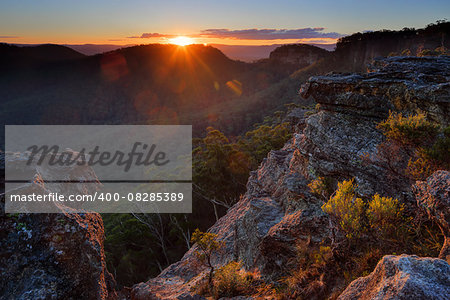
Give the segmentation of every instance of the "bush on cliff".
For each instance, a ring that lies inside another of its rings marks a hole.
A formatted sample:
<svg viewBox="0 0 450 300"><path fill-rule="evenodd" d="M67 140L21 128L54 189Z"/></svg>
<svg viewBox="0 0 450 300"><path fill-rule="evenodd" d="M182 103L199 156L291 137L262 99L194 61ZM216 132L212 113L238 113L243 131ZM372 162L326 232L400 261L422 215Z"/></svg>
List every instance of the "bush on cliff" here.
<svg viewBox="0 0 450 300"><path fill-rule="evenodd" d="M323 177L321 176L309 182L308 187L310 188L311 192L322 197L326 200L329 198L333 191L333 182L332 178L328 177Z"/></svg>
<svg viewBox="0 0 450 300"><path fill-rule="evenodd" d="M400 113L393 113L391 112L387 120L380 122L377 127L388 139L378 146L378 156L388 163L394 173L399 174L405 177L414 180L423 180L439 169L450 169L450 127L441 129L439 125L427 120L425 114L420 112L414 115L404 116Z"/></svg>
<svg viewBox="0 0 450 300"><path fill-rule="evenodd" d="M215 267L212 261L212 256L221 250L223 246L223 242L217 240L217 235L212 233L206 232L202 232L197 228L192 235L191 241L196 244L197 248L195 254L198 260L202 263L209 269L208 278L208 282L210 287L212 288L212 283Z"/></svg>
<svg viewBox="0 0 450 300"><path fill-rule="evenodd" d="M242 266L242 262L234 261L230 261L215 272L213 276L212 284L209 284L208 281L201 281L194 287L194 291L199 294L205 296L212 296L213 299L221 299L242 296L253 296L258 299L274 299L273 297L275 292L272 285L265 283L262 279L259 272L256 270L250 272L245 270Z"/></svg>
<svg viewBox="0 0 450 300"><path fill-rule="evenodd" d="M213 285L213 293L215 300L224 297L232 297L244 295L249 295L255 293L255 288L254 284L256 279L252 273L242 270L242 264L239 262L232 261L218 269L214 276Z"/></svg>
<svg viewBox="0 0 450 300"><path fill-rule="evenodd" d="M406 216L404 212L404 205L397 200L390 197L384 197L376 194L364 200L356 193L357 187L353 179L338 183L338 187L335 193L322 207L323 211L331 215L344 233L349 241L357 240L363 238L371 240L384 241L386 246L390 244L395 245L404 245L408 244L408 229L412 226L411 219Z"/></svg>
<svg viewBox="0 0 450 300"><path fill-rule="evenodd" d="M405 117L400 113L391 112L388 118L378 124L377 128L383 131L383 132L387 138L395 140L403 144L422 145L433 140L437 135L439 131L439 126L427 120L424 113L419 113Z"/></svg>
<svg viewBox="0 0 450 300"><path fill-rule="evenodd" d="M404 218L403 213L404 209L404 205L400 204L398 200L388 197L383 197L376 193L372 198L368 204L368 207L366 211L369 226L372 230L376 232L376 236L386 239L392 237L397 237L397 231L403 224Z"/></svg>
<svg viewBox="0 0 450 300"><path fill-rule="evenodd" d="M395 170L399 173L414 180L423 180L439 169L450 169L450 126L441 130L440 126L427 120L425 114L420 112L416 114L404 117L401 113L393 113L391 112L386 120L378 124L377 128L380 129L388 140L380 145L379 149L385 148L386 151L378 151L386 156L396 157L408 162L403 166L404 170Z"/></svg>
<svg viewBox="0 0 450 300"><path fill-rule="evenodd" d="M360 236L360 235L364 230L362 221L364 210L364 203L361 198L357 197L355 192L356 186L353 180L344 181L338 184L338 188L334 196L333 196L321 207L325 212L335 217L339 225L349 239Z"/></svg>

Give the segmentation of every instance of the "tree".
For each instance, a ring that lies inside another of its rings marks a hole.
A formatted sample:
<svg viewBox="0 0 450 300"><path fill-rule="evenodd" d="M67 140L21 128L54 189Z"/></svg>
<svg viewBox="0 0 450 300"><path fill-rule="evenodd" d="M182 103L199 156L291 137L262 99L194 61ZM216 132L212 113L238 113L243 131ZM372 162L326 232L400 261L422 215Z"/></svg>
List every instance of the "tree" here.
<svg viewBox="0 0 450 300"><path fill-rule="evenodd" d="M193 169L194 193L211 202L214 206L219 205L228 209L233 205L240 195L245 189L245 185L250 169L248 156L240 150L236 144L230 142L224 134L217 130L209 127L205 138L194 140L195 148L193 152Z"/></svg>
<svg viewBox="0 0 450 300"><path fill-rule="evenodd" d="M206 232L202 232L197 228L192 235L191 241L197 245L197 249L195 252L196 257L198 258L200 262L204 264L209 270L208 281L211 291L212 289L212 283L213 275L215 270L214 266L212 262L212 255L217 252L221 250L224 244L223 242L217 240L217 235L212 233Z"/></svg>

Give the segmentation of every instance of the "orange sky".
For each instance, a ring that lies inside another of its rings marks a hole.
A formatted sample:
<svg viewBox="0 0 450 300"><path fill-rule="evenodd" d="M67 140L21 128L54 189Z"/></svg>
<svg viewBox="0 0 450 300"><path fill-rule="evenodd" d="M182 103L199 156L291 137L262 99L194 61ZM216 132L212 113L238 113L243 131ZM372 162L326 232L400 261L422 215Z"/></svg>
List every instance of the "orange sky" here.
<svg viewBox="0 0 450 300"><path fill-rule="evenodd" d="M180 35L195 37L197 43L241 45L261 45L299 43L321 43L334 44L340 36L368 30L390 29L399 30L405 27L421 28L437 20L447 18L450 12L450 2L445 0L351 1L319 0L314 1L300 0L250 0L246 1L238 0L216 1L194 0L187 1L177 0L164 1L150 0L120 0L70 1L47 0L43 1L3 1L0 10L0 42L30 44L52 43L63 44L106 44L123 45L157 43L166 43L168 37ZM153 38L135 38L149 33Z"/></svg>
<svg viewBox="0 0 450 300"><path fill-rule="evenodd" d="M64 44L105 44L124 45L137 44L160 43L170 43L170 38L126 38L110 39L102 37L88 36L71 37L70 39L64 36L51 38L45 37L18 37L2 38L0 35L0 42L19 44L41 44L45 43ZM191 37L194 43L199 44L214 44L237 45L260 45L283 44L301 43L328 44L335 44L338 39L330 38L318 38L296 39L275 39L267 40L219 38ZM174 36L190 36L187 34L174 34Z"/></svg>

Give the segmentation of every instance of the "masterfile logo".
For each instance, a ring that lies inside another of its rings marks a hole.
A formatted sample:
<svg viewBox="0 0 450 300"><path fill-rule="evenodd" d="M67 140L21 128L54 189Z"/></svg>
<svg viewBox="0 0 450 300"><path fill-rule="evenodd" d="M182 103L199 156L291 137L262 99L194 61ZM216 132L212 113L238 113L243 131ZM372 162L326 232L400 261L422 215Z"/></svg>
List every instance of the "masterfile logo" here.
<svg viewBox="0 0 450 300"><path fill-rule="evenodd" d="M5 130L5 164L6 212L11 213L19 212L46 213L66 211L75 212L93 211L98 212L128 213L132 212L191 213L192 183L192 127L184 125L116 125L110 126L78 125L53 126L49 125L6 125Z"/></svg>
<svg viewBox="0 0 450 300"><path fill-rule="evenodd" d="M31 146L26 150L30 150L30 155L27 162L28 166L33 164L36 157L38 157L36 164L41 166L47 156L49 157L48 164L50 166L57 165L62 166L81 165L94 166L98 164L104 166L112 164L116 164L118 166L124 166L124 171L128 172L133 164L140 165L149 166L153 164L157 166L162 166L170 162L170 160L166 159L166 153L162 151L158 151L154 154L155 150L157 147L154 143L150 146L144 143L138 142L134 142L131 152L125 153L121 151L117 150L113 153L106 151L99 152L100 147L96 146L91 150L86 150L86 148L82 148L77 154L72 151L60 151L59 146L55 145L51 146L44 145L40 146L36 145ZM85 158L87 154L89 158Z"/></svg>

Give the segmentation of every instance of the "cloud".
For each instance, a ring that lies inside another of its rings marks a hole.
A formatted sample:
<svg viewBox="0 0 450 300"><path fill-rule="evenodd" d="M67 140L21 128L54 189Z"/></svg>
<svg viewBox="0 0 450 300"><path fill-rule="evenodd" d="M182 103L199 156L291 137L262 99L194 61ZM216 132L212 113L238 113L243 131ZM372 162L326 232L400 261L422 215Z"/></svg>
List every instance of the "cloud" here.
<svg viewBox="0 0 450 300"><path fill-rule="evenodd" d="M231 39L246 40L272 40L295 39L299 40L306 39L337 39L345 35L343 35L336 32L324 32L325 28L321 27L315 28L285 29L245 29L241 30L219 29L209 29L203 30L196 34L189 34L190 37ZM175 37L178 35L159 33L143 33L140 35L126 37L130 39L136 39L157 38L166 39Z"/></svg>
<svg viewBox="0 0 450 300"><path fill-rule="evenodd" d="M300 39L323 38L329 38L336 39L341 37L344 35L334 32L328 32L330 33L323 32L325 28L320 27L318 28L311 28L289 29L247 29L241 30L219 29L209 29L201 31L200 36L210 38L221 38L253 40L266 40L289 39Z"/></svg>
<svg viewBox="0 0 450 300"><path fill-rule="evenodd" d="M143 33L139 36L131 36L126 38L134 39L151 38L166 38L175 36L170 34L152 33Z"/></svg>
<svg viewBox="0 0 450 300"><path fill-rule="evenodd" d="M19 38L19 36L0 36L1 39L14 39Z"/></svg>

